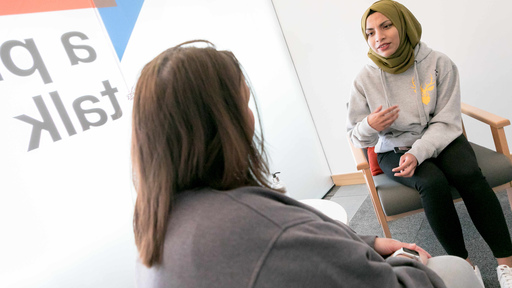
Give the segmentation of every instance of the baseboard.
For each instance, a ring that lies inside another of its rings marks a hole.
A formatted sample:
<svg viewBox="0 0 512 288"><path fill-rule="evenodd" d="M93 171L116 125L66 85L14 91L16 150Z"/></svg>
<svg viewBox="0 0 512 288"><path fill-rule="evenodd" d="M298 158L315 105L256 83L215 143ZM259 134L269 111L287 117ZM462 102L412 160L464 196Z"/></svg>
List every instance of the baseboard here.
<svg viewBox="0 0 512 288"><path fill-rule="evenodd" d="M354 172L356 173L339 174L335 175L331 175L331 177L333 181L336 186L344 186L351 185L364 184L366 183L363 174L360 172Z"/></svg>
<svg viewBox="0 0 512 288"><path fill-rule="evenodd" d="M366 184L363 174L359 172L355 172L353 173L341 174L331 175L331 177L335 186L346 186L351 185ZM495 187L494 191L499 191L507 189L511 189L509 188L512 187L512 182L499 186L500 187Z"/></svg>

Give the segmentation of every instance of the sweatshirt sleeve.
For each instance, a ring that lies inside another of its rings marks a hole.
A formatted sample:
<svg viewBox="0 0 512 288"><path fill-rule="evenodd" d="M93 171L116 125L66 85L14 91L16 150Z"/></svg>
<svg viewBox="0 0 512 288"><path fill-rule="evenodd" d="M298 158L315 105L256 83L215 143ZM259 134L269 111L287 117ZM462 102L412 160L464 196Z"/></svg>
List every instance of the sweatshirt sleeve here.
<svg viewBox="0 0 512 288"><path fill-rule="evenodd" d="M371 112L367 100L362 91L362 87L358 84L356 79L353 84L349 101L347 106L348 110L347 129L349 137L353 144L357 147L362 148L375 146L379 139L378 131L374 129L368 124L367 117Z"/></svg>
<svg viewBox="0 0 512 288"><path fill-rule="evenodd" d="M269 249L268 255L261 262L262 266L255 281L254 287L409 287L445 287L444 283L438 275L420 262L414 260L398 257L391 257L385 260L377 253L361 238L348 229L327 222L311 221L288 228L280 235ZM365 239L370 242L374 241L374 237Z"/></svg>
<svg viewBox="0 0 512 288"><path fill-rule="evenodd" d="M409 153L413 154L417 158L419 166L426 159L438 156L440 152L455 139L462 134L461 115L461 102L459 76L457 66L448 60L451 65L446 73L438 78L437 89L437 95L435 111L430 120L427 128L423 136L414 143Z"/></svg>

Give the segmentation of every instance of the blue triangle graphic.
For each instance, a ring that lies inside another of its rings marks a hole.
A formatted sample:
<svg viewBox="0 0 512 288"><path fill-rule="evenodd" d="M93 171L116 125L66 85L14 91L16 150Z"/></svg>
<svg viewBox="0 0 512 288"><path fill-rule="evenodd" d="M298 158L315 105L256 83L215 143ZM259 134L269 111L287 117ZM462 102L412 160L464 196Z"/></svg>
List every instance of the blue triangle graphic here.
<svg viewBox="0 0 512 288"><path fill-rule="evenodd" d="M106 29L109 35L120 61L121 61L127 45L140 11L143 4L144 0L116 0L117 6L111 7L97 8L100 14Z"/></svg>

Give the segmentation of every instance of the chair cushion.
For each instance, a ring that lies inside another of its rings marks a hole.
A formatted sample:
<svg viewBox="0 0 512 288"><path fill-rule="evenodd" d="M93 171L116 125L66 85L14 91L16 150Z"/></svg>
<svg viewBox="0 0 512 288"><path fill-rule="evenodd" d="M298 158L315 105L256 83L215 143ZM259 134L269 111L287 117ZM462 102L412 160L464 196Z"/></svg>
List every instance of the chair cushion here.
<svg viewBox="0 0 512 288"><path fill-rule="evenodd" d="M419 194L415 189L407 187L394 181L383 174L373 177L378 194L383 207L384 212L387 216L391 216L423 208ZM483 173L492 188L512 181L512 162L504 155L479 145L472 143L470 144L475 152L479 165ZM455 199L460 198L458 192L453 187L451 196Z"/></svg>
<svg viewBox="0 0 512 288"><path fill-rule="evenodd" d="M484 147L477 144L471 143L472 148L475 152L479 165L483 173L491 187L499 186L512 181L512 164L509 158L500 153L494 151Z"/></svg>

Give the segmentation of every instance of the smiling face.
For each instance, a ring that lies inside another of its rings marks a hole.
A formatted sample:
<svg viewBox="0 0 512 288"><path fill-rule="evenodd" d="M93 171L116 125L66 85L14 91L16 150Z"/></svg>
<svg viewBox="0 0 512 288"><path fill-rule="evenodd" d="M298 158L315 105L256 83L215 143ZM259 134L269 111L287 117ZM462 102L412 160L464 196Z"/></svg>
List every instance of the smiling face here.
<svg viewBox="0 0 512 288"><path fill-rule="evenodd" d="M368 44L373 51L379 55L387 58L394 54L398 48L400 43L398 30L388 18L379 12L375 12L369 16L366 21L366 30L367 40Z"/></svg>

